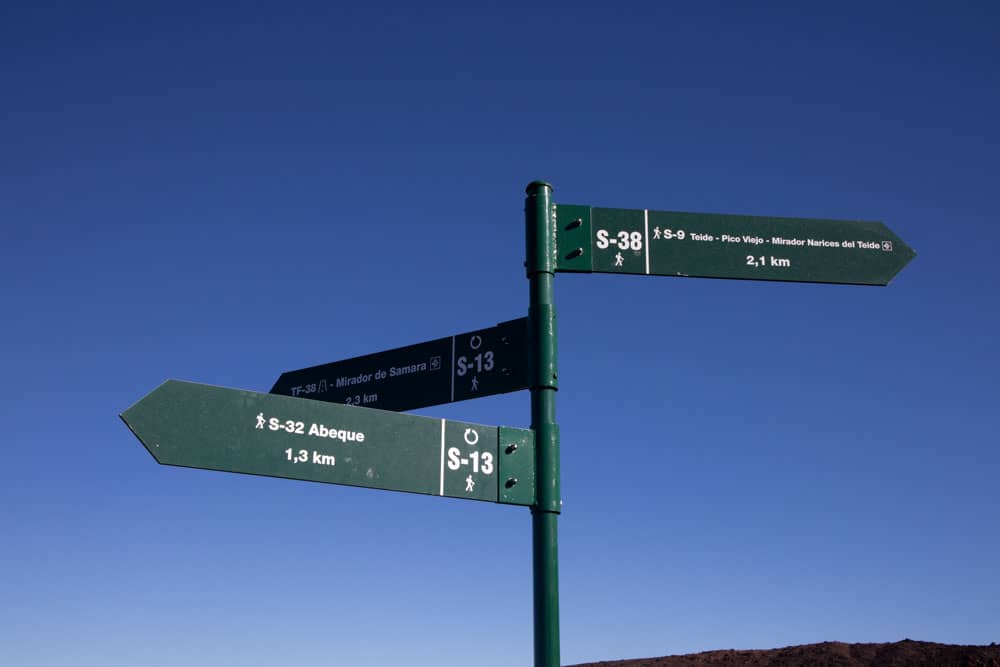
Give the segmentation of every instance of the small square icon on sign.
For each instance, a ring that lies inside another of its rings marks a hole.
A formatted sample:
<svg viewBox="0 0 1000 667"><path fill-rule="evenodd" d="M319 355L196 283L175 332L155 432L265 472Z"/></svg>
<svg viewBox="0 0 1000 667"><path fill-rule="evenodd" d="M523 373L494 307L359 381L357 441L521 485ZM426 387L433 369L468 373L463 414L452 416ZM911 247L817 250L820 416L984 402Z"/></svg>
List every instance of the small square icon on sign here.
<svg viewBox="0 0 1000 667"><path fill-rule="evenodd" d="M430 358L429 362L429 366L430 370L439 370L441 367L441 360L442 362L441 356L435 356Z"/></svg>
<svg viewBox="0 0 1000 667"><path fill-rule="evenodd" d="M882 247L883 251L891 252L893 250L893 246L891 241L883 241L882 243Z"/></svg>

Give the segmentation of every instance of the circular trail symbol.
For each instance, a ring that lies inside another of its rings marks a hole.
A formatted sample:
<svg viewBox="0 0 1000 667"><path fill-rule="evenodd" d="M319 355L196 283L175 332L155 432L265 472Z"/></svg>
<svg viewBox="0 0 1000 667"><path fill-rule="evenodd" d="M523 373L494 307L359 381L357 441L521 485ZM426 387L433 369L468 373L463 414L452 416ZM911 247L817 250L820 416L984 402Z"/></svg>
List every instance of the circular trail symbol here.
<svg viewBox="0 0 1000 667"><path fill-rule="evenodd" d="M481 347L482 341L481 337L478 335L473 335L470 340L470 346L472 350L477 350Z"/></svg>
<svg viewBox="0 0 1000 667"><path fill-rule="evenodd" d="M464 439L467 444L472 445L476 445L479 439L479 435L478 432L471 428L467 428L464 433Z"/></svg>

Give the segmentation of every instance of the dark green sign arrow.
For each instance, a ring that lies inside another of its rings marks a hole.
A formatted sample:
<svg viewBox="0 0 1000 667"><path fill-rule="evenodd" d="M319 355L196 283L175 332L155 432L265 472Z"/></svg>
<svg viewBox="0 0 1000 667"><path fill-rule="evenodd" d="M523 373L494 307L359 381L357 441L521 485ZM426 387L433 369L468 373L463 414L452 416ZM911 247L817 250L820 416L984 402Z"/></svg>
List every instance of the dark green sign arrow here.
<svg viewBox="0 0 1000 667"><path fill-rule="evenodd" d="M501 323L496 326L363 356L282 373L271 389L271 393L388 410L401 411L527 389L527 318L521 318Z"/></svg>
<svg viewBox="0 0 1000 667"><path fill-rule="evenodd" d="M535 498L533 434L530 430L488 426L169 380L120 415L126 424L160 464L427 494L530 506Z"/></svg>
<svg viewBox="0 0 1000 667"><path fill-rule="evenodd" d="M917 254L881 222L766 217L598 208L570 205L557 205L557 271L615 273L804 282L885 285Z"/></svg>

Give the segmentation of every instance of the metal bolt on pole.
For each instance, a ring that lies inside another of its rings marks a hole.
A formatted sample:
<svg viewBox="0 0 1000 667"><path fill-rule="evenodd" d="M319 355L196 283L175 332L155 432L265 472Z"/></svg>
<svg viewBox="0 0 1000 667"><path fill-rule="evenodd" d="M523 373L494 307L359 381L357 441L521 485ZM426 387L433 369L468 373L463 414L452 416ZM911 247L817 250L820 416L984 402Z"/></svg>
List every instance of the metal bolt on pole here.
<svg viewBox="0 0 1000 667"><path fill-rule="evenodd" d="M551 200L552 186L545 182L535 181L528 185L525 209L527 261L526 266L530 292L529 325L531 428L535 431L537 491L536 502L532 509L532 533L535 667L560 667L557 519L561 510L559 456L559 432L555 417L555 393L557 389L557 351L556 318L553 295L553 282L556 264L555 223Z"/></svg>

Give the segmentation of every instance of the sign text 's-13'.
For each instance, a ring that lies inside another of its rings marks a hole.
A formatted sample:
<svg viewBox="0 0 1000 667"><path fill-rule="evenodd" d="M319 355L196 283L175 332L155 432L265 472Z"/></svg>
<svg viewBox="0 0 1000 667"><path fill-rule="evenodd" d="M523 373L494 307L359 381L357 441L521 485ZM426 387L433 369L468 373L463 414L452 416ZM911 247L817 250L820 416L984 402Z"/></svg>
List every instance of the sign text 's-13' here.
<svg viewBox="0 0 1000 667"><path fill-rule="evenodd" d="M527 319L519 318L487 328L367 355L282 373L270 393L388 410L401 411L527 389Z"/></svg>
<svg viewBox="0 0 1000 667"><path fill-rule="evenodd" d="M177 381L170 379L120 415L123 420L152 455L161 464L523 505L534 503L534 474L533 433L529 430L481 425Z"/></svg>

